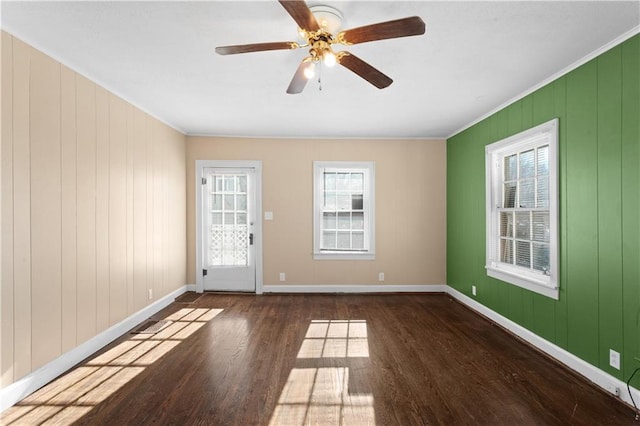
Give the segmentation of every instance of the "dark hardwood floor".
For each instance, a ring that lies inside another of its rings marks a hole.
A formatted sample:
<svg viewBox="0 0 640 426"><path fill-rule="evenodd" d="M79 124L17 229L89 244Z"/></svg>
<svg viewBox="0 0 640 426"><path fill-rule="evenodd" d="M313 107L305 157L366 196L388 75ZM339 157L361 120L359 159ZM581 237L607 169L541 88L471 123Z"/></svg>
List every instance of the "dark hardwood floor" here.
<svg viewBox="0 0 640 426"><path fill-rule="evenodd" d="M157 334L127 334L62 377L38 391L1 415L1 424L51 424L132 425L163 424L242 425L364 424L397 425L445 424L530 425L536 424L635 425L633 410L445 295L263 295L187 294L153 318L173 321Z"/></svg>

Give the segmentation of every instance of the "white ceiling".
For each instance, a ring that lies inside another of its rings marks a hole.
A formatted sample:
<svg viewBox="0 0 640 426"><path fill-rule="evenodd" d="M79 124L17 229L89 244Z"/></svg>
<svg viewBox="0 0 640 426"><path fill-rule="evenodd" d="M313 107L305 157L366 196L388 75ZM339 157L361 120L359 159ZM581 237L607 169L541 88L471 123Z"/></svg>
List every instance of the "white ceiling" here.
<svg viewBox="0 0 640 426"><path fill-rule="evenodd" d="M275 41L297 41L297 25L276 0L236 1L49 2L1 2L2 28L98 83L185 134L200 135L268 137L339 137L424 138L449 136L612 42L637 33L640 20L640 1L461 2L457 1L308 1L308 5L325 4L338 8L344 15L343 29L416 15L427 23L427 35L366 43L345 48L394 79L393 85L381 91L341 66L323 70L322 91L311 81L301 95L287 95L286 89L306 49L221 56L214 53L215 46Z"/></svg>

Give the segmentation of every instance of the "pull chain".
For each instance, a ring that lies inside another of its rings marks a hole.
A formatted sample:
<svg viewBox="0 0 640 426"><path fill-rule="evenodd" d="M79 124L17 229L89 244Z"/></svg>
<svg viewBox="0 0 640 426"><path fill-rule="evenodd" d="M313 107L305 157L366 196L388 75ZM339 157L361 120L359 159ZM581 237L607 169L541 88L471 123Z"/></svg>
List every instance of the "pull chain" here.
<svg viewBox="0 0 640 426"><path fill-rule="evenodd" d="M322 72L322 63L320 60L318 70L319 68L318 75L318 79L319 91L322 91L322 84L321 80Z"/></svg>

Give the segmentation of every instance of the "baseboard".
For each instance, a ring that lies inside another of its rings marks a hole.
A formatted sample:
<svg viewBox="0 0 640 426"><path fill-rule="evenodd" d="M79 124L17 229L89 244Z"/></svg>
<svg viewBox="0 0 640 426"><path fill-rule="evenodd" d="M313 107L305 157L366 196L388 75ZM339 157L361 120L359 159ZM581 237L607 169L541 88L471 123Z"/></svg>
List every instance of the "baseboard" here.
<svg viewBox="0 0 640 426"><path fill-rule="evenodd" d="M196 290L196 284L188 284L185 286L186 288L185 292L195 292Z"/></svg>
<svg viewBox="0 0 640 426"><path fill-rule="evenodd" d="M590 364L571 353L539 336L527 329L492 310L453 288L447 285L446 292L457 300L483 316L498 324L514 334L586 378L609 393L615 396L613 392L618 388L620 393L619 398L626 403L632 405L626 383L602 370ZM640 403L640 390L631 388L634 401L638 404Z"/></svg>
<svg viewBox="0 0 640 426"><path fill-rule="evenodd" d="M447 289L447 285L352 285L302 285L295 284L291 285L263 285L263 293L414 293L431 293L433 292L446 293Z"/></svg>
<svg viewBox="0 0 640 426"><path fill-rule="evenodd" d="M183 286L158 300L111 327L33 372L8 386L0 390L0 413L12 406L30 394L62 374L83 360L96 352L145 320L173 302L175 298L188 291L188 286Z"/></svg>

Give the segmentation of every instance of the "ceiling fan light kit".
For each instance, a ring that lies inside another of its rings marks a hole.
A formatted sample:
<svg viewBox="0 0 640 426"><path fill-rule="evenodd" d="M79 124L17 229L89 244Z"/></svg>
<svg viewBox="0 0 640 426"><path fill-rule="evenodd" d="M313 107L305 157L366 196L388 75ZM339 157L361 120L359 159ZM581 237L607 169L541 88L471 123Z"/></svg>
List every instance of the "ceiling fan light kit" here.
<svg viewBox="0 0 640 426"><path fill-rule="evenodd" d="M366 42L424 34L426 29L424 21L416 16L373 24L342 31L333 36L339 29L343 20L342 14L335 8L328 6L313 6L309 8L303 0L279 0L280 3L299 26L299 34L306 43L301 44L294 42L278 42L216 47L216 53L223 55L275 50L291 50L301 48L309 48L309 55L303 58L287 90L289 94L301 93L308 79L313 78L317 63L331 67L337 63L358 75L379 89L390 86L393 80L369 64L346 51L333 52L332 45L339 44L347 46Z"/></svg>

